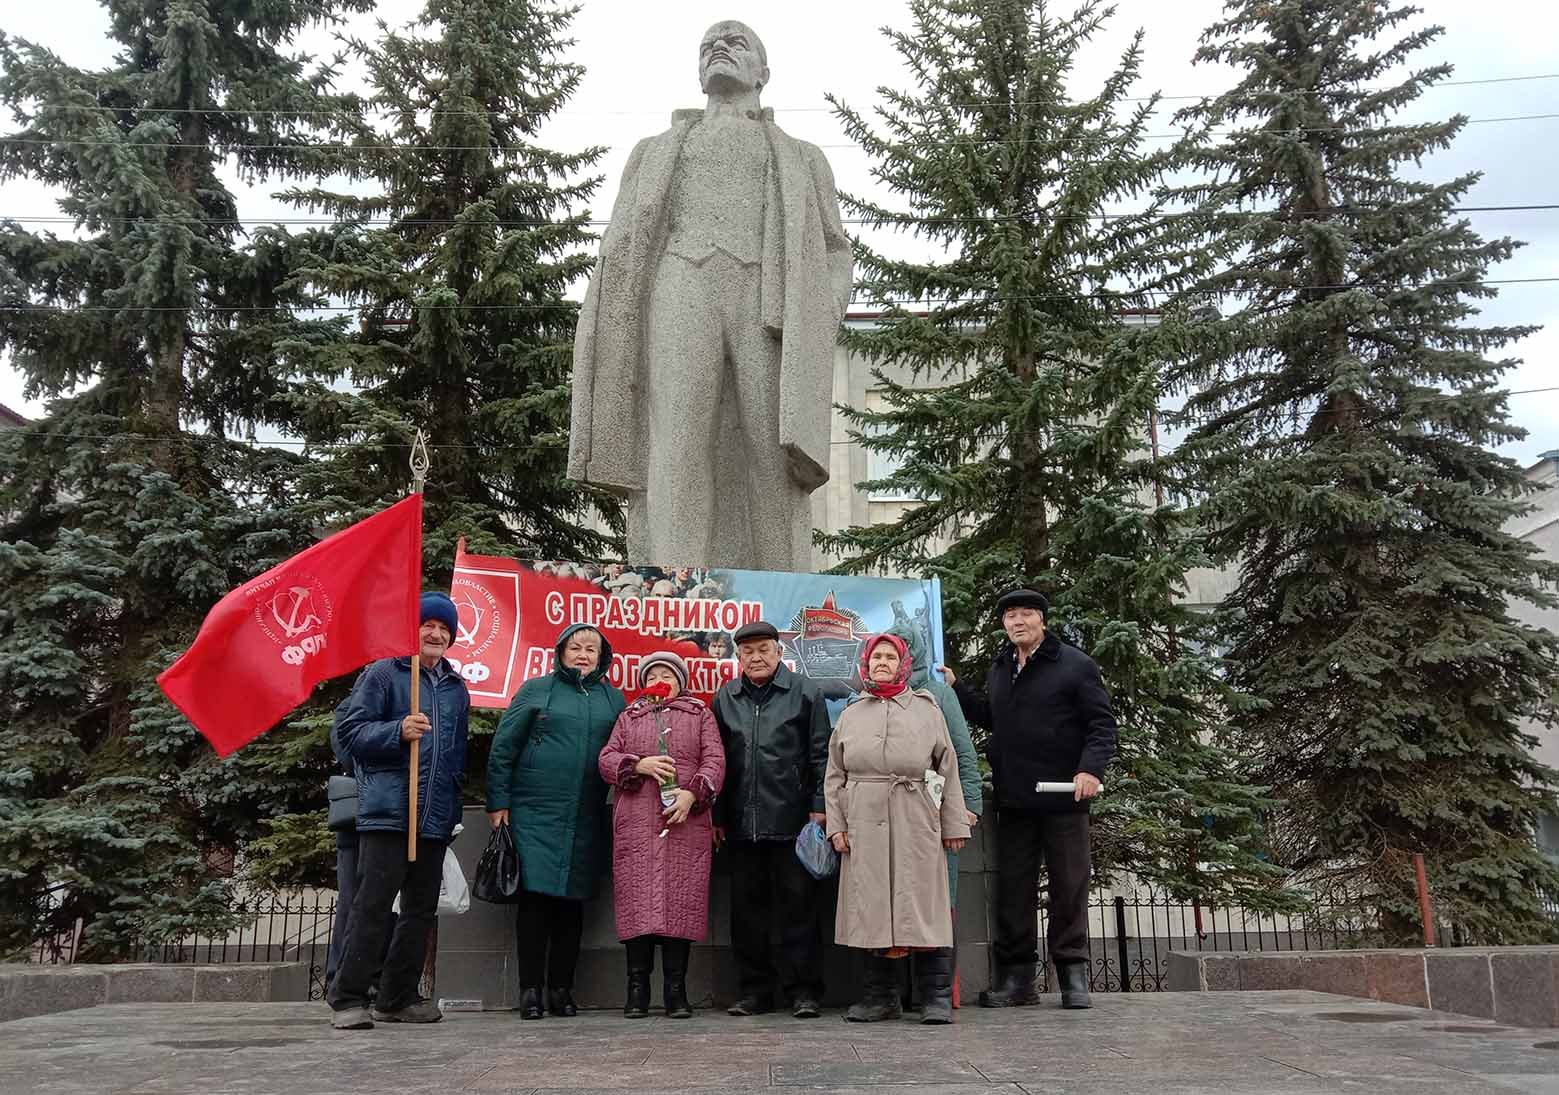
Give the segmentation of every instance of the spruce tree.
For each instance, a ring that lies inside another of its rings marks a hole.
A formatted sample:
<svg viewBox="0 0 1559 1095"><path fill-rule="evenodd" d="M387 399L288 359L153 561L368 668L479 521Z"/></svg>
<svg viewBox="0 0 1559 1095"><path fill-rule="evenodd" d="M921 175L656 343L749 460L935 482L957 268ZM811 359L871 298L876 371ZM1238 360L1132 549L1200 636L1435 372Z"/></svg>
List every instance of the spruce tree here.
<svg viewBox="0 0 1559 1095"><path fill-rule="evenodd" d="M1131 103L1142 55L1140 33L1099 90L1084 98L1072 92L1074 60L1111 13L1094 1L1063 17L1039 0L914 0L912 28L886 31L915 79L909 90L884 89L878 124L836 101L845 130L874 158L873 176L898 205L847 196L846 205L870 227L912 236L938 257L906 262L858 240L861 302L882 309L875 325L846 330L847 349L872 363L883 410L844 409L861 444L900 460L897 471L862 487L890 487L923 500L894 523L849 529L819 543L845 557L841 569L939 575L943 584L949 646L956 670L980 683L1001 638L991 607L1000 592L1025 582L1047 593L1052 629L1099 661L1119 719L1122 752L1096 808L1095 859L1102 874L1125 868L1181 897L1236 898L1254 906L1283 901L1261 847L1260 815L1266 801L1220 742L1225 714L1243 702L1220 679L1202 620L1182 603L1186 571L1204 562L1180 508L1155 496L1157 465L1147 435L1160 393L1163 335L1141 319L1155 287L1170 283L1187 258L1156 247L1157 221L1151 214L1112 215L1156 185L1163 158L1145 151L1146 126L1157 102ZM885 365L913 374L910 384L889 375Z"/></svg>
<svg viewBox="0 0 1559 1095"><path fill-rule="evenodd" d="M153 679L191 639L205 612L226 590L309 543L311 532L286 503L297 459L241 443L244 432L288 416L288 345L305 346L335 337L334 323L298 318L298 309L318 302L288 284L287 246L274 231L245 238L223 170L261 181L309 170L312 152L298 112L332 108L331 68L290 52L293 35L368 0L203 0L103 0L120 53L106 70L75 69L41 46L0 36L0 95L19 127L0 139L0 178L28 177L58 189L60 209L76 223L68 236L0 223L0 348L27 377L29 394L51 399L44 419L0 437L0 690L0 953L84 919L86 956L112 957L189 928L218 929L228 918L230 895L213 862L258 831L256 817L280 809L288 790L237 779L157 691Z"/></svg>
<svg viewBox="0 0 1559 1095"><path fill-rule="evenodd" d="M563 56L573 43L565 34L576 10L539 0L429 0L415 23L400 31L380 23L374 40L351 39L348 51L369 75L361 110L336 115L332 178L281 195L302 210L328 213L334 222L290 239L302 261L297 281L356 311L351 339L314 345L299 361L310 379L293 393L294 427L314 457L299 478L298 506L327 520L342 513L366 514L400 498L409 488L408 444L419 427L428 433L432 464L425 488L424 571L429 588L447 588L459 538L475 553L592 560L616 552L621 508L614 495L566 479L571 352L578 305L563 294L592 265L586 202L600 179L582 176L605 150L551 151L538 134L575 91L584 70ZM318 881L329 872L334 848L319 808L268 817L250 877L270 885ZM330 708L347 682L335 682L297 720L296 737L273 737L245 750L257 778L281 779L302 748L311 760L326 761ZM494 717L474 711L469 766L476 802Z"/></svg>
<svg viewBox="0 0 1559 1095"><path fill-rule="evenodd" d="M605 149L559 152L540 144L539 132L576 90L584 70L563 56L573 42L564 36L576 10L540 0L430 0L405 33L381 25L378 40L350 44L370 75L365 115L343 126L338 173L362 187L297 189L285 196L298 206L331 214L337 223L299 239L312 258L302 275L315 290L358 308L359 328L346 352L318 354L315 385L303 393L303 436L330 449L311 480L314 492L378 505L405 490L408 477L405 444L419 426L428 432L434 465L426 487L425 552L428 574L448 578L458 537L475 553L595 560L611 549L620 511L612 496L566 479L571 349L578 306L564 292L591 268L587 202L600 177L582 177Z"/></svg>
<svg viewBox="0 0 1559 1095"><path fill-rule="evenodd" d="M1487 356L1530 330L1478 324L1478 303L1495 295L1486 275L1518 245L1509 239L1484 240L1456 210L1479 176L1428 181L1415 168L1454 140L1466 118L1410 124L1397 117L1450 66L1406 67L1442 30L1407 28L1417 9L1378 0L1233 0L1205 35L1196 59L1235 67L1238 83L1182 115L1201 132L1184 164L1203 178L1174 196L1201 209L1199 224L1225 265L1198 285L1190 305L1219 304L1224 316L1182 345L1190 438L1180 449L1190 481L1208 491L1202 514L1212 551L1241 572L1222 617L1236 687L1264 701L1239 723L1244 742L1262 755L1261 775L1285 802L1274 823L1282 862L1315 885L1379 911L1389 936L1408 943L1419 931L1411 854L1424 852L1438 912L1474 941L1524 943L1553 937L1538 900L1559 878L1533 841L1537 816L1554 810L1553 772L1533 760L1522 719L1551 720L1559 640L1511 618L1511 602L1555 603L1539 584L1559 582L1559 568L1502 530L1527 507L1522 471L1491 448L1523 434L1509 422L1498 380L1510 363Z"/></svg>

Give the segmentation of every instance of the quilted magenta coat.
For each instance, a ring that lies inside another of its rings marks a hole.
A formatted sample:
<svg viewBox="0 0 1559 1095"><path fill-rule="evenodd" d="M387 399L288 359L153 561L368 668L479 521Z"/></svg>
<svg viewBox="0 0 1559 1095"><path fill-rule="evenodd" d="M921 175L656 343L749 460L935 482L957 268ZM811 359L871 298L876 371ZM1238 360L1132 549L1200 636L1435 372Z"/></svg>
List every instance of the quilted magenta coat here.
<svg viewBox="0 0 1559 1095"><path fill-rule="evenodd" d="M724 783L725 755L716 722L709 708L697 698L684 694L656 707L641 697L619 715L608 742L598 758L601 776L616 789L613 822L613 873L617 933L622 941L648 934L701 941L707 933L712 836L709 808ZM678 784L694 794L695 805L687 820L660 837L664 824L658 784L633 771L642 757L658 753L658 718L667 726L668 751L676 765Z"/></svg>

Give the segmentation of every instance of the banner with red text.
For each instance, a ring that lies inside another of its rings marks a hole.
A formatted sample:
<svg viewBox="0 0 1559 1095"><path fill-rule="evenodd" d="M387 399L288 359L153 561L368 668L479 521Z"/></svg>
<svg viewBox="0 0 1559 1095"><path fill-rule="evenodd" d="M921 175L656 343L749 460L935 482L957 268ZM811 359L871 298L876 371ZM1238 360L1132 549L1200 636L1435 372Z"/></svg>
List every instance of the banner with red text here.
<svg viewBox="0 0 1559 1095"><path fill-rule="evenodd" d="M943 658L940 585L938 581L699 568L677 568L523 560L458 553L450 592L459 613L459 629L448 655L469 685L473 706L504 708L525 680L551 672L557 635L570 624L586 623L600 630L613 648L612 684L635 696L638 660L655 650L672 649L688 660L691 692L705 700L739 673L731 637L742 625L764 618L780 631L783 658L789 667L816 680L830 698L843 699L860 687L857 665L861 644L870 633L897 627L917 632L932 665Z"/></svg>

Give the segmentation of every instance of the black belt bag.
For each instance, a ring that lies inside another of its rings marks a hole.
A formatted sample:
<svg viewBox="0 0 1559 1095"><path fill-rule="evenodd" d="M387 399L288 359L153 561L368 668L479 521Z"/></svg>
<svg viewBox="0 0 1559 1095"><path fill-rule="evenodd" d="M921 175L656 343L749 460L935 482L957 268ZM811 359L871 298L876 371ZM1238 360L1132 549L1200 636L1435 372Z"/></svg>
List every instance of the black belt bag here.
<svg viewBox="0 0 1559 1095"><path fill-rule="evenodd" d="M355 777L342 775L331 775L328 779L327 789L328 803L328 829L332 831L355 830L358 805L357 783Z"/></svg>

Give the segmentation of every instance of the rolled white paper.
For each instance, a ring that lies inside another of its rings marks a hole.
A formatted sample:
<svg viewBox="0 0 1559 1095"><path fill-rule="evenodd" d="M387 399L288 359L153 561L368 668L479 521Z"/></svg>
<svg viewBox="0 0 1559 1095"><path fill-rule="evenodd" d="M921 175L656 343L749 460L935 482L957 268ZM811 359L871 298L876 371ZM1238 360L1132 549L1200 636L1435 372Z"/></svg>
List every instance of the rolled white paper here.
<svg viewBox="0 0 1559 1095"><path fill-rule="evenodd" d="M1035 784L1035 793L1075 793L1076 788L1075 781L1054 782L1040 781ZM1101 782L1100 790L1102 793L1103 787Z"/></svg>

